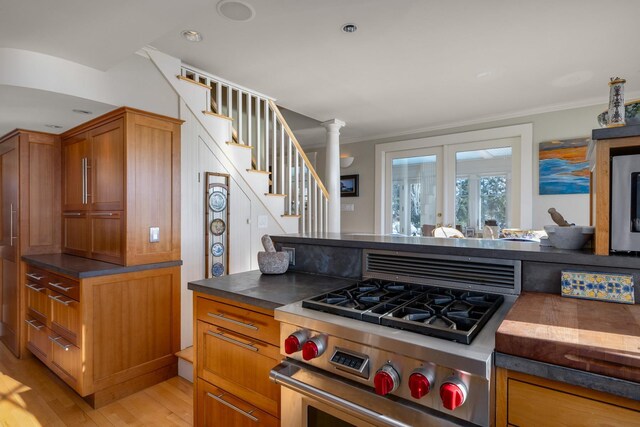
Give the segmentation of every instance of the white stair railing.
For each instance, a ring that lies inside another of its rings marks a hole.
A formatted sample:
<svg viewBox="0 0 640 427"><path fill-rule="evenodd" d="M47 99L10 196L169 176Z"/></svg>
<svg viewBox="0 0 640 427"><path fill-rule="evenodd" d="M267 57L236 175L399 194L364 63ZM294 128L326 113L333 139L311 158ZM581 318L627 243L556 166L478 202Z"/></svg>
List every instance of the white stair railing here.
<svg viewBox="0 0 640 427"><path fill-rule="evenodd" d="M299 217L299 233L327 231L328 217L328 192L272 98L187 66L182 66L179 78L193 82L208 88L210 92L204 113L223 117L232 121L232 141L225 141L229 144L252 148L252 162L249 171L267 174L270 176L268 197L283 197L284 217Z"/></svg>

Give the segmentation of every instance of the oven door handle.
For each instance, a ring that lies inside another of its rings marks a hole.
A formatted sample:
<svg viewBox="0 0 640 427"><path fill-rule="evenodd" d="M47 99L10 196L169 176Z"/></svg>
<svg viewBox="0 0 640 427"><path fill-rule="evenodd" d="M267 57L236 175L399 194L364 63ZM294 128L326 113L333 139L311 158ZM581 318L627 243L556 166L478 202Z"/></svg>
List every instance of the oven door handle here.
<svg viewBox="0 0 640 427"><path fill-rule="evenodd" d="M412 427L409 425L401 422L374 411L368 409L337 396L295 379L292 375L301 369L286 362L284 362L274 367L270 372L270 378L272 382L288 388L294 391L322 402L326 404L335 406L355 413L370 419L396 427ZM290 374L291 370L295 371Z"/></svg>

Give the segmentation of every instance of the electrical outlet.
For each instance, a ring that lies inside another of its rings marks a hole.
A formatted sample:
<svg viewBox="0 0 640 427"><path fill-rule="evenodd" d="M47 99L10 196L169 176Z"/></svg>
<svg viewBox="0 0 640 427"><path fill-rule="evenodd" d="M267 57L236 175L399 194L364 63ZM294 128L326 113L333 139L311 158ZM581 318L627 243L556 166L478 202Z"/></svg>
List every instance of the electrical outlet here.
<svg viewBox="0 0 640 427"><path fill-rule="evenodd" d="M295 266L295 248L289 247L282 247L282 251L285 252L289 253L289 265L291 266Z"/></svg>
<svg viewBox="0 0 640 427"><path fill-rule="evenodd" d="M149 242L152 243L156 243L160 241L160 228L158 227L150 227L149 232Z"/></svg>

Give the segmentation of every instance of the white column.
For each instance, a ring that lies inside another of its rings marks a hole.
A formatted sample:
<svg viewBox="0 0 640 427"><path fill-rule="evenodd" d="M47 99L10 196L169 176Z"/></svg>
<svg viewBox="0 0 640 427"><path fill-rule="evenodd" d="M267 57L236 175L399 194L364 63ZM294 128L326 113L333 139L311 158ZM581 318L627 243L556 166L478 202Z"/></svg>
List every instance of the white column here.
<svg viewBox="0 0 640 427"><path fill-rule="evenodd" d="M328 227L326 231L337 233L341 232L340 219L340 155L339 142L340 128L345 126L344 122L336 119L332 119L321 124L327 130L326 157L326 164L325 185L329 194L328 207Z"/></svg>

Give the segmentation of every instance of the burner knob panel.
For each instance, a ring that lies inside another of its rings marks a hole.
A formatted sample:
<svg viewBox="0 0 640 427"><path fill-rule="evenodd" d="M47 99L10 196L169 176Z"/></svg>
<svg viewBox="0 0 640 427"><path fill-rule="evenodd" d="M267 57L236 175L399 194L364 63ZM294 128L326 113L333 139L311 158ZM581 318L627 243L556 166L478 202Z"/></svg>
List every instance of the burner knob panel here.
<svg viewBox="0 0 640 427"><path fill-rule="evenodd" d="M423 369L414 371L409 378L409 387L412 397L416 399L420 399L429 393L431 389L433 382L433 375L425 370Z"/></svg>
<svg viewBox="0 0 640 427"><path fill-rule="evenodd" d="M453 377L444 381L440 388L440 394L444 407L450 410L454 410L465 402L467 395L467 389L463 382L457 378Z"/></svg>
<svg viewBox="0 0 640 427"><path fill-rule="evenodd" d="M308 361L313 359L323 354L326 348L325 339L320 336L315 336L304 343L302 347L302 353L303 359Z"/></svg>
<svg viewBox="0 0 640 427"><path fill-rule="evenodd" d="M400 383L400 378L397 372L390 364L386 364L379 369L376 373L374 377L374 382L375 390L376 394L383 396L395 391Z"/></svg>
<svg viewBox="0 0 640 427"><path fill-rule="evenodd" d="M306 341L309 335L307 331L302 330L298 330L290 335L285 339L284 345L285 353L289 355L298 352L302 347L302 343Z"/></svg>

